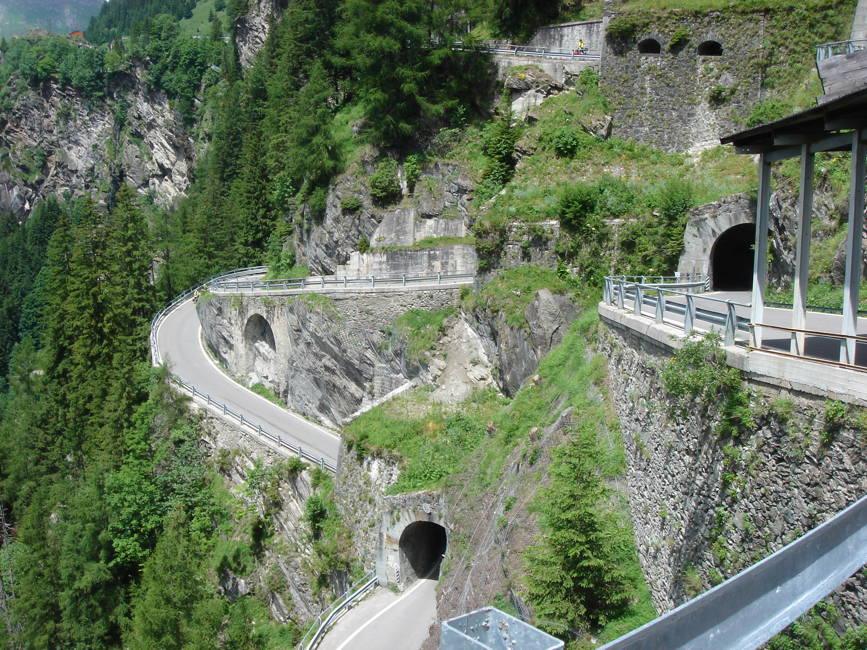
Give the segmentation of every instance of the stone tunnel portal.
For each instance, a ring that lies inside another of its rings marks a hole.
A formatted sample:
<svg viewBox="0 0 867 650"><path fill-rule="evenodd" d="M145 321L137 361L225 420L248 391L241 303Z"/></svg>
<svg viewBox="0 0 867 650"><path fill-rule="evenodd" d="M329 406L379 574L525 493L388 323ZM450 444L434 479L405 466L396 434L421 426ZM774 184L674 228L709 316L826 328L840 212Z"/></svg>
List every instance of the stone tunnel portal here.
<svg viewBox="0 0 867 650"><path fill-rule="evenodd" d="M417 521L407 526L401 535L399 542L401 566L407 578L425 578L438 579L441 563L447 548L447 534L444 527L436 523L424 521Z"/></svg>
<svg viewBox="0 0 867 650"><path fill-rule="evenodd" d="M246 372L251 383L269 382L272 364L276 353L276 345L274 333L268 321L262 316L254 313L247 321L244 330L244 342L246 350Z"/></svg>
<svg viewBox="0 0 867 650"><path fill-rule="evenodd" d="M713 290L745 291L752 289L754 255L755 225L750 223L746 223L731 227L720 235L715 242L711 251L711 258L710 263Z"/></svg>

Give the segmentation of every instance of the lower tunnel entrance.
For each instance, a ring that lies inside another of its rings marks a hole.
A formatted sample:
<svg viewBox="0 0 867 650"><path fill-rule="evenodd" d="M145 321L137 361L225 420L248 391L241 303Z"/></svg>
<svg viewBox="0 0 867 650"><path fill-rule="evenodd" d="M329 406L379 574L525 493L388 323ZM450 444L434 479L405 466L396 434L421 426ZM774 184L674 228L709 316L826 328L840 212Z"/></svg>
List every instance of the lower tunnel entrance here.
<svg viewBox="0 0 867 650"><path fill-rule="evenodd" d="M741 224L728 229L719 236L713 246L711 254L712 286L714 290L727 290L731 291L750 290L752 285L755 233L755 224Z"/></svg>
<svg viewBox="0 0 867 650"><path fill-rule="evenodd" d="M399 541L401 568L407 578L423 578L438 579L441 563L447 547L447 536L445 528L435 523L422 521L412 523L404 529Z"/></svg>

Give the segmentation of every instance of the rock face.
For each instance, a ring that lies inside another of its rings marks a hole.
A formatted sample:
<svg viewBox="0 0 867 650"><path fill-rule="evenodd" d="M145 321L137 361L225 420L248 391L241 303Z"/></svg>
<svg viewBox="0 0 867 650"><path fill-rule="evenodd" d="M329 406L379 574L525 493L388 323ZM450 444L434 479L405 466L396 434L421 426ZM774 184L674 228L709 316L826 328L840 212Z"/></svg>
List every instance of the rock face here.
<svg viewBox="0 0 867 650"><path fill-rule="evenodd" d="M458 244L454 241L468 235L468 204L473 184L456 165L436 163L424 168L411 193L407 187L404 172L399 172L404 194L400 203L390 208L374 205L367 182L375 167L376 152L370 150L356 167L342 175L332 184L327 198L325 214L319 224L296 234L295 248L300 261L318 273L357 277L373 274L384 275L447 273L475 273L476 257L472 246ZM363 239L369 243L370 250L363 253L358 250Z"/></svg>
<svg viewBox="0 0 867 650"><path fill-rule="evenodd" d="M279 0L252 0L249 5L249 11L243 16L239 17L235 25L235 41L241 66L247 69L253 62L256 55L264 45L269 33L272 22L279 13L280 9Z"/></svg>
<svg viewBox="0 0 867 650"><path fill-rule="evenodd" d="M257 466L268 468L285 462L283 458L248 435L205 413L203 428L208 434L202 442L237 496L245 500L257 516L264 516L267 511L275 532L282 542L280 553L266 549L257 563L257 569L249 575L237 575L227 568L221 569L218 577L223 591L230 600L253 591L263 595L273 618L282 623L292 620L297 623L308 620L319 613L325 604L315 597L310 582L309 573L305 567L311 556L309 530L304 518L304 504L312 492L309 472L303 472L280 481L277 492L266 496L257 490L247 490L251 470Z"/></svg>
<svg viewBox="0 0 867 650"><path fill-rule="evenodd" d="M108 101L86 101L76 92L53 83L45 84L40 93L25 91L17 97L12 107L0 120L0 154L8 155L8 163L0 173L0 208L25 218L39 199L53 193L78 195L93 191L97 180L121 177L143 194L148 194L160 206L169 207L185 194L190 182L189 174L195 159L193 143L163 93L147 91L142 71L137 69L132 75L117 74L111 84L113 102L127 105L125 124L119 123Z"/></svg>
<svg viewBox="0 0 867 650"><path fill-rule="evenodd" d="M867 493L867 438L849 422L828 435L824 401L751 383L752 396L751 408L758 430L738 441L722 440L714 433L715 421L700 404L688 404L684 411L666 393L659 377L668 353L624 330L610 326L604 329L600 350L608 361L611 389L626 449L628 490L639 555L656 606L664 612L685 601L690 595L739 572L807 532ZM867 616L867 577L861 572L835 593L832 599L849 622L864 621Z"/></svg>
<svg viewBox="0 0 867 650"><path fill-rule="evenodd" d="M417 377L421 368L407 360L401 340L391 332L394 321L410 309L439 309L457 302L458 290L336 294L331 297L312 295L272 298L248 298L212 296L198 302L198 311L206 343L230 373L249 385L261 383L272 389L284 399L291 410L330 425L341 424L354 413Z"/></svg>
<svg viewBox="0 0 867 650"><path fill-rule="evenodd" d="M495 368L494 376L500 389L507 395L514 395L526 379L533 374L542 358L561 341L571 323L577 315L578 309L567 296L555 294L546 289L540 289L525 310L525 326L515 327L509 324L502 313L491 313L485 310L476 311L466 316L470 325L478 334L488 358L492 360Z"/></svg>

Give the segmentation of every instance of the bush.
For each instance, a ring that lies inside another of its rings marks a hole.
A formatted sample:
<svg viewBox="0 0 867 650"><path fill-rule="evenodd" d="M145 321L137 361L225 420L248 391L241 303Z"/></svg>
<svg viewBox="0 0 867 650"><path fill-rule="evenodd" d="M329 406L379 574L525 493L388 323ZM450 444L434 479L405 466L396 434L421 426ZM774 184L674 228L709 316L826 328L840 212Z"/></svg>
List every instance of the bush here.
<svg viewBox="0 0 867 650"><path fill-rule="evenodd" d="M370 244L369 239L365 236L361 236L358 241L358 251L363 254L367 253L370 249Z"/></svg>
<svg viewBox="0 0 867 650"><path fill-rule="evenodd" d="M560 158L572 158L576 153L580 144L580 140L578 135L574 129L569 127L562 127L556 131L552 137L552 145L555 152Z"/></svg>
<svg viewBox="0 0 867 650"><path fill-rule="evenodd" d="M669 46L669 51L677 51L683 48L688 43L690 36L689 29L685 26L679 26L672 35Z"/></svg>
<svg viewBox="0 0 867 650"><path fill-rule="evenodd" d="M398 166L396 161L392 159L385 159L378 164L370 178L370 193L375 203L382 206L391 204L400 199L402 193L398 177Z"/></svg>
<svg viewBox="0 0 867 650"><path fill-rule="evenodd" d="M354 196L345 197L341 202L341 208L343 212L348 213L353 213L359 211L362 207L362 202L360 198L353 195Z"/></svg>
<svg viewBox="0 0 867 650"><path fill-rule="evenodd" d="M596 211L598 192L596 187L586 183L577 183L564 189L560 195L558 208L561 224L568 230L574 233L580 233L586 230Z"/></svg>
<svg viewBox="0 0 867 650"><path fill-rule="evenodd" d="M624 41L633 38L638 31L643 25L637 17L629 15L619 15L611 19L606 30L606 38L613 40L617 40Z"/></svg>
<svg viewBox="0 0 867 650"><path fill-rule="evenodd" d="M605 176L597 182L597 193L596 210L602 218L608 219L621 217L635 210L637 202L635 190L627 183L621 179L609 176Z"/></svg>
<svg viewBox="0 0 867 650"><path fill-rule="evenodd" d="M726 103L730 99L734 92L734 88L721 85L716 85L711 88L708 94L708 102L713 106L720 106Z"/></svg>
<svg viewBox="0 0 867 650"><path fill-rule="evenodd" d="M409 192L414 192L415 186L421 174L421 161L417 155L409 155L404 162L404 171Z"/></svg>
<svg viewBox="0 0 867 650"><path fill-rule="evenodd" d="M747 119L746 126L750 128L778 120L786 116L790 111L789 105L777 99L767 99L756 104Z"/></svg>

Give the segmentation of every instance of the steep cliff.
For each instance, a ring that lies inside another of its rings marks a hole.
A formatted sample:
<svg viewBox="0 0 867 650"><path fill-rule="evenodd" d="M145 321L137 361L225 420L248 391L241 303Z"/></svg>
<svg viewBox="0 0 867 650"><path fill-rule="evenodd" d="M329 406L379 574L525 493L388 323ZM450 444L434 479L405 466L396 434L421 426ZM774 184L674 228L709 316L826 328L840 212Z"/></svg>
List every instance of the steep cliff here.
<svg viewBox="0 0 867 650"><path fill-rule="evenodd" d="M70 193L75 196L95 191L105 193L113 182L129 182L139 193L148 195L158 206L169 207L187 192L196 156L193 141L163 93L149 91L145 82L145 69L138 68L130 73L117 73L110 83L110 95L104 100L87 99L74 90L51 81L46 83L37 91L25 90L16 94L9 109L0 116L0 208L25 218L37 201L49 195Z"/></svg>

